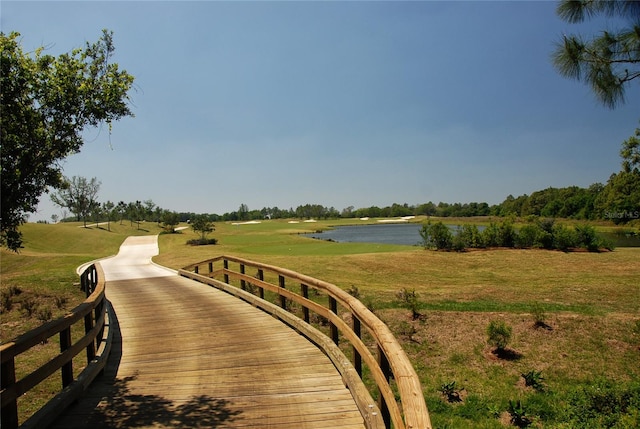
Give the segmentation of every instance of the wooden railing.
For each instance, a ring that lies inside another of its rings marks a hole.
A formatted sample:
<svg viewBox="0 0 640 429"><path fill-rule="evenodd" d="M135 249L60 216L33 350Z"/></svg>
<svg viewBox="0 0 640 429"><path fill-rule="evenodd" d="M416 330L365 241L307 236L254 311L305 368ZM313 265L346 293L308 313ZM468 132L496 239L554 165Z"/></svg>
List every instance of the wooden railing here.
<svg viewBox="0 0 640 429"><path fill-rule="evenodd" d="M382 427L400 429L428 429L432 428L419 379L407 356L387 326L356 298L334 285L290 270L229 256L222 256L188 266L179 271L180 275L205 283L233 294L274 315L308 337L325 351L342 374L348 387L356 386L350 380L354 372L361 386L364 366L378 391L372 393L379 398L374 413L369 392L364 394L356 388L352 392L368 427ZM352 358L351 364L345 366L346 356L336 348L342 339L349 341ZM313 313L317 319L328 322L328 337L310 325ZM363 341L363 327L374 343L372 350ZM265 300L265 290L275 298L277 306ZM293 302L301 307L296 315L289 311ZM256 271L254 276L247 274L248 269ZM229 267L233 262L236 270ZM312 297L309 293L310 288L314 292Z"/></svg>
<svg viewBox="0 0 640 429"><path fill-rule="evenodd" d="M43 407L27 419L20 428L32 428L44 427L68 406L76 400L105 366L110 350L113 333L108 324L108 302L105 297L105 286L102 268L97 263L88 267L80 276L82 290L87 292L87 299L63 317L49 322L16 338L10 342L0 345L1 377L1 424L4 429L17 428L19 423L18 412L18 398L31 390L57 371L61 373L61 391ZM59 335L60 353L53 356L45 363L20 379L16 380L16 359L36 346L46 342L55 335ZM73 358L84 350L86 351L87 366L74 378ZM73 343L72 339L72 329L83 329L83 335Z"/></svg>

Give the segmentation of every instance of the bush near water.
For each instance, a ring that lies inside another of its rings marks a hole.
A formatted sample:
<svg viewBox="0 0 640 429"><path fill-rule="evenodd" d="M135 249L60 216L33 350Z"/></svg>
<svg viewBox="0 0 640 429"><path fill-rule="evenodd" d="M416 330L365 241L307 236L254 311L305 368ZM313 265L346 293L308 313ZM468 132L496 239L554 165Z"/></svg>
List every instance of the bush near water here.
<svg viewBox="0 0 640 429"><path fill-rule="evenodd" d="M420 231L423 246L428 249L461 251L471 248L493 248L497 247L516 248L538 248L567 251L574 249L585 249L589 251L596 252L602 249L613 250L613 245L597 235L595 228L589 225L579 225L572 228L556 223L554 219L537 219L517 229L512 219L508 217L499 224L492 222L481 232L476 225L463 225L454 232L440 221L433 223L429 220Z"/></svg>

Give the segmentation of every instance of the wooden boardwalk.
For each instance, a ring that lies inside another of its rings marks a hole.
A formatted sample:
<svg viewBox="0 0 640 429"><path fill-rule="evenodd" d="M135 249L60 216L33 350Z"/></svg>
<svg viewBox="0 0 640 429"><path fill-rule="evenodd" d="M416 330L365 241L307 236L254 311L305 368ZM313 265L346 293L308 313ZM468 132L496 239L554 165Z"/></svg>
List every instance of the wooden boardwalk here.
<svg viewBox="0 0 640 429"><path fill-rule="evenodd" d="M158 250L154 237L132 237L126 241L117 257L102 262L107 282L107 296L115 311L116 341L105 373L95 381L85 396L53 423L52 428L254 428L303 429L308 428L363 429L365 424L349 391L332 363L317 347L273 317L228 294L150 264L150 257Z"/></svg>

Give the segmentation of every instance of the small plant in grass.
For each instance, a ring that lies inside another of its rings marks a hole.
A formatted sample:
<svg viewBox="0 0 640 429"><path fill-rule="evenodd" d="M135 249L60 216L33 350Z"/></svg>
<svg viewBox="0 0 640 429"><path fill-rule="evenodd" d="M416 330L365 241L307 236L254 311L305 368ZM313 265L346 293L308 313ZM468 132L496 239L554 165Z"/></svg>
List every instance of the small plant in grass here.
<svg viewBox="0 0 640 429"><path fill-rule="evenodd" d="M0 304L2 312L10 312L13 306L13 301L12 296L7 290L3 290L0 295Z"/></svg>
<svg viewBox="0 0 640 429"><path fill-rule="evenodd" d="M328 326L329 322L329 321L326 317L319 315L315 313L312 313L310 317L310 323L313 324L321 326Z"/></svg>
<svg viewBox="0 0 640 429"><path fill-rule="evenodd" d="M544 378L541 371L531 370L521 374L525 382L525 386L531 387L540 392L544 391L545 387L544 382Z"/></svg>
<svg viewBox="0 0 640 429"><path fill-rule="evenodd" d="M488 344L492 345L496 350L496 352L500 353L505 351L507 346L511 339L512 333L512 328L503 321L491 321L487 328Z"/></svg>
<svg viewBox="0 0 640 429"><path fill-rule="evenodd" d="M376 312L376 304L373 299L369 298L365 298L367 299L362 300L362 302L368 310L375 314Z"/></svg>
<svg viewBox="0 0 640 429"><path fill-rule="evenodd" d="M456 381L450 381L452 382L443 383L440 388L440 392L445 396L448 402L453 403L462 402L460 394L461 389L456 386Z"/></svg>
<svg viewBox="0 0 640 429"><path fill-rule="evenodd" d="M245 282L244 289L246 291L252 294L256 295L258 290L258 286L254 285L254 284L249 282Z"/></svg>
<svg viewBox="0 0 640 429"><path fill-rule="evenodd" d="M52 310L48 307L44 307L37 310L37 319L43 323L45 323L52 319Z"/></svg>
<svg viewBox="0 0 640 429"><path fill-rule="evenodd" d="M67 303L68 302L68 298L64 296L56 296L55 299L56 306L58 309L62 309Z"/></svg>
<svg viewBox="0 0 640 429"><path fill-rule="evenodd" d="M546 323L547 317L543 307L540 303L534 303L532 306L531 311L534 321L534 328L543 328L548 330L552 330L551 326Z"/></svg>
<svg viewBox="0 0 640 429"><path fill-rule="evenodd" d="M412 320L417 320L422 316L419 310L419 304L418 295L415 289L410 289L404 288L396 293L396 297L400 302L402 306L411 310L412 314Z"/></svg>
<svg viewBox="0 0 640 429"><path fill-rule="evenodd" d="M2 312L9 312L13 307L13 297L19 295L23 292L18 286L12 285L7 288L7 289L2 291L0 295L0 303Z"/></svg>
<svg viewBox="0 0 640 429"><path fill-rule="evenodd" d="M500 406L493 404L491 404L487 406L487 410L490 416L491 416L494 418L499 418L502 412L501 411Z"/></svg>
<svg viewBox="0 0 640 429"><path fill-rule="evenodd" d="M510 416L510 421L514 426L522 428L530 426L532 422L531 418L527 414L527 412L524 406L520 400L514 401L509 400L508 412Z"/></svg>
<svg viewBox="0 0 640 429"><path fill-rule="evenodd" d="M30 297L26 297L21 303L21 309L27 317L31 317L33 315L37 308L37 304L36 300Z"/></svg>
<svg viewBox="0 0 640 429"><path fill-rule="evenodd" d="M398 329L401 336L412 342L414 342L420 344L420 342L414 338L414 336L417 332L417 331L414 325L408 322L403 320L400 324Z"/></svg>
<svg viewBox="0 0 640 429"><path fill-rule="evenodd" d="M347 288L347 293L357 299L361 298L360 297L360 292L358 287L354 285L352 285L348 290Z"/></svg>

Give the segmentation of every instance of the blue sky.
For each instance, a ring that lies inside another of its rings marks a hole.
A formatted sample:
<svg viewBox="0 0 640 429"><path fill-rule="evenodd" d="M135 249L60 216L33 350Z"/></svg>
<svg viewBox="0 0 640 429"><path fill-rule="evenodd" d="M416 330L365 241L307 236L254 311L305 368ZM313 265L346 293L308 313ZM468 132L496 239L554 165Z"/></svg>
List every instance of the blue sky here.
<svg viewBox="0 0 640 429"><path fill-rule="evenodd" d="M82 152L65 160L65 176L97 177L102 183L99 200L130 201L149 199L169 210L216 213L235 211L243 203L253 210L267 207L294 208L302 204L320 204L338 209L398 203L501 201L510 193L515 196L546 188L606 182L610 174L620 170L619 146L640 124L640 86L628 89L628 103L613 111L601 106L585 84L560 77L551 65L550 54L563 33L585 33L619 26L615 21L602 20L584 25L566 24L555 16L556 2L269 2L57 2L1 1L1 31L20 31L25 51L45 44L54 55L98 39L103 27L114 31L116 50L114 61L136 77L132 109L136 116L115 123L110 140L106 128L88 130ZM45 194L34 220L60 213Z"/></svg>

